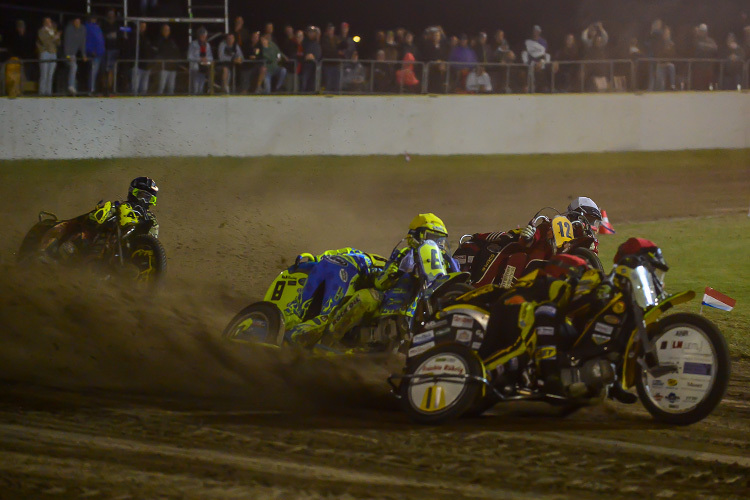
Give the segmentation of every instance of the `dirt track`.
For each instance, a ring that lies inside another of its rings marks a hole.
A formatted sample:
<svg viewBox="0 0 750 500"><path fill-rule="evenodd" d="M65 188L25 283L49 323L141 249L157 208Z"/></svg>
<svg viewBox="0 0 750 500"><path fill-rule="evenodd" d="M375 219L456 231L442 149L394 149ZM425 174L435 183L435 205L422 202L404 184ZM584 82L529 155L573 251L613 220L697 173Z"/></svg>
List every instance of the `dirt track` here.
<svg viewBox="0 0 750 500"><path fill-rule="evenodd" d="M635 166L577 176L553 167L540 188L536 167L496 169L481 180L467 171L447 175L450 160L367 159L305 160L296 168L273 160L151 160L77 164L77 171L57 164L12 165L0 167L0 214L9 225L0 246L0 499L13 498L561 498L637 497L642 498L746 498L750 487L750 363L736 361L731 387L723 404L706 421L684 429L657 426L639 405L605 404L560 420L544 404L499 408L499 414L435 429L412 426L389 399L383 378L399 361L379 359L307 359L290 352L226 346L216 336L235 311L260 294L269 278L298 252L350 245L387 253L415 212L432 210L444 217L453 234L513 226L547 203L563 206L574 192L590 195L621 221L745 211L750 182L746 162L726 161L719 172L690 164L678 175ZM15 270L12 253L41 207L69 217L87 210L97 199L121 196L128 179L143 172L157 178L162 189L158 210L170 263L170 282L153 301L81 276L47 276ZM623 192L621 183L637 177L641 189Z"/></svg>

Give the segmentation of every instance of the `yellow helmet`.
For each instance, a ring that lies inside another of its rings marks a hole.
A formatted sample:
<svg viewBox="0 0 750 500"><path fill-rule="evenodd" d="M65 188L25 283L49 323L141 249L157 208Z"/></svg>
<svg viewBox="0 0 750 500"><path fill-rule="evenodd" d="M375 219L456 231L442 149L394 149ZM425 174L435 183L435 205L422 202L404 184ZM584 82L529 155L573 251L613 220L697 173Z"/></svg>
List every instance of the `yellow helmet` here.
<svg viewBox="0 0 750 500"><path fill-rule="evenodd" d="M447 241L448 233L442 220L432 213L418 215L410 222L407 240L411 247L417 246L427 240L433 240L443 248L447 248Z"/></svg>

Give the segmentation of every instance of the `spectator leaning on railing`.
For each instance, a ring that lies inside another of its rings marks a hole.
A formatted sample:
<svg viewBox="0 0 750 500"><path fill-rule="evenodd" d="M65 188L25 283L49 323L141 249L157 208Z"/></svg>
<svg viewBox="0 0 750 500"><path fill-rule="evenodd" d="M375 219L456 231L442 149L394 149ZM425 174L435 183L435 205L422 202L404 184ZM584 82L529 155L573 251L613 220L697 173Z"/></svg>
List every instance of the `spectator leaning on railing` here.
<svg viewBox="0 0 750 500"><path fill-rule="evenodd" d="M250 89L252 81L253 89L257 94L262 92L266 74L266 67L262 55L261 33L256 31L251 34L248 52L244 53L245 59L249 63L249 68L242 71L241 93L246 94Z"/></svg>
<svg viewBox="0 0 750 500"><path fill-rule="evenodd" d="M24 60L34 59L36 55L36 42L33 33L28 31L24 20L17 20L15 24L15 29L9 37L9 55ZM27 80L36 80L35 70L35 66L31 64L22 64L23 77Z"/></svg>
<svg viewBox="0 0 750 500"><path fill-rule="evenodd" d="M140 22L138 26L138 32L127 39L127 58L134 60L136 59L136 47L138 50L138 64L133 63L131 75L131 91L139 96L148 93L150 82L150 75L152 62L147 62L155 57L155 49L151 40L147 34L147 22Z"/></svg>
<svg viewBox="0 0 750 500"><path fill-rule="evenodd" d="M285 59L278 46L273 42L270 34L266 34L261 37L261 55L266 69L263 84L263 92L267 94L273 90L278 91L282 89L286 79L287 69L279 64Z"/></svg>
<svg viewBox="0 0 750 500"><path fill-rule="evenodd" d="M372 67L373 91L377 93L393 92L394 70L392 63L385 61L385 51L381 49L376 52L375 57L375 62Z"/></svg>
<svg viewBox="0 0 750 500"><path fill-rule="evenodd" d="M466 82L466 91L473 93L491 93L493 90L490 77L485 70L484 66L478 65L467 75Z"/></svg>
<svg viewBox="0 0 750 500"><path fill-rule="evenodd" d="M227 33L219 46L217 52L217 58L219 62L216 67L220 69L222 90L226 93L230 93L229 79L231 74L233 75L235 71L244 60L243 54L241 49L236 41L234 33ZM230 90L234 91L234 87Z"/></svg>
<svg viewBox="0 0 750 500"><path fill-rule="evenodd" d="M308 27L306 37L303 43L303 60L301 74L301 90L305 92L311 92L315 90L315 77L317 66L317 62L321 59L322 49L319 41L320 35L320 30L314 26Z"/></svg>
<svg viewBox="0 0 750 500"><path fill-rule="evenodd" d="M189 66L191 81L191 87L190 92L193 94L202 94L207 81L207 77L213 60L213 56L211 48L207 38L208 32L204 27L200 27L197 32L198 38L191 43L188 49L187 58L190 61Z"/></svg>
<svg viewBox="0 0 750 500"><path fill-rule="evenodd" d="M174 95L175 87L177 68L177 63L169 61L176 61L182 59L182 55L180 50L176 43L171 37L171 30L169 24L162 24L160 35L155 45L156 51L156 58L164 61L163 65L160 69L160 74L158 91L159 95L167 94Z"/></svg>
<svg viewBox="0 0 750 500"><path fill-rule="evenodd" d="M65 29L63 37L63 54L67 60L68 68L68 85L67 90L72 95L76 95L77 89L76 77L77 75L77 56L80 54L84 63L87 59L86 54L86 29L81 23L81 18L74 18L68 24Z"/></svg>
<svg viewBox="0 0 750 500"><path fill-rule="evenodd" d="M717 57L718 53L718 46L714 39L708 35L708 28L706 24L701 24L694 29L694 44L693 57L698 58L707 58L712 59ZM714 63L710 62L699 62L693 64L693 89L698 90L706 90L713 88L714 76Z"/></svg>
<svg viewBox="0 0 750 500"><path fill-rule="evenodd" d="M349 62L345 63L343 70L343 79L342 86L344 90L351 91L363 91L364 89L366 75L364 66L360 63L357 51L355 50L352 54Z"/></svg>
<svg viewBox="0 0 750 500"><path fill-rule="evenodd" d="M421 61L421 52L414 42L414 34L408 30L404 35L404 41L401 47L400 57L403 61L403 57L408 53L412 54L416 61ZM383 53L385 57L385 52L383 52Z"/></svg>
<svg viewBox="0 0 750 500"><path fill-rule="evenodd" d="M741 87L745 57L745 53L743 49L738 43L734 34L730 32L727 36L723 57L726 60L723 77L723 90L729 90Z"/></svg>
<svg viewBox="0 0 750 500"><path fill-rule="evenodd" d="M656 75L655 90L676 90L676 75L674 62L669 61L661 61L656 64ZM661 39L660 43L656 45L655 52L655 57L662 59L671 59L676 57L676 48L671 36L671 30L669 26L663 26L661 34Z"/></svg>
<svg viewBox="0 0 750 500"><path fill-rule="evenodd" d="M547 51L548 47L547 41L541 36L542 30L537 24L532 28L532 34L531 38L525 41L525 48L521 56L523 61L528 67L528 92L537 92L543 90L546 79L545 77L547 65L550 62L551 58Z"/></svg>
<svg viewBox="0 0 750 500"><path fill-rule="evenodd" d="M466 90L465 85L465 81L470 69L476 65L477 61L477 57L475 52L469 45L468 34L461 34L458 45L452 49L449 60L452 64L451 70L453 74L454 84L454 89L458 91L462 91Z"/></svg>
<svg viewBox="0 0 750 500"><path fill-rule="evenodd" d="M353 55L356 50L356 44L351 36L349 36L349 31L350 27L347 22L342 22L340 25L340 32L341 34L339 38L340 40L338 48L339 50L339 57L343 59L351 60Z"/></svg>
<svg viewBox="0 0 750 500"><path fill-rule="evenodd" d="M326 60L339 58L339 46L340 40L335 34L335 27L332 23L328 23L321 38L321 56L324 61L322 64L322 69L323 85L328 92L335 92L339 90L339 86L340 64L336 62L324 62Z"/></svg>
<svg viewBox="0 0 750 500"><path fill-rule="evenodd" d="M89 83L89 94L94 94L96 89L96 83L99 73L100 66L105 54L105 41L103 33L96 17L92 15L86 24L86 53L90 62Z"/></svg>
<svg viewBox="0 0 750 500"><path fill-rule="evenodd" d="M580 84L579 76L580 74L579 67L573 63L565 64L565 62L575 61L579 61L581 57L578 44L574 35L572 33L565 35L563 47L556 52L554 59L555 61L552 66L552 70L555 75L555 90L561 92L571 92L577 90Z"/></svg>
<svg viewBox="0 0 750 500"><path fill-rule="evenodd" d="M105 86L105 93L111 93L114 83L114 71L116 63L119 57L122 44L122 32L117 22L116 13L114 9L109 9L106 14L105 18L101 21L101 28L104 36L105 44L105 53L103 61Z"/></svg>
<svg viewBox="0 0 750 500"><path fill-rule="evenodd" d="M244 25L244 20L242 16L237 16L235 19L233 34L234 33L236 42L241 50L244 56L247 56L249 53L251 37L251 33Z"/></svg>
<svg viewBox="0 0 750 500"><path fill-rule="evenodd" d="M41 61L40 66L39 95L44 96L52 95L52 89L56 65L57 51L61 41L60 33L54 27L51 18L47 17L43 19L43 26L38 30L37 45L37 50Z"/></svg>

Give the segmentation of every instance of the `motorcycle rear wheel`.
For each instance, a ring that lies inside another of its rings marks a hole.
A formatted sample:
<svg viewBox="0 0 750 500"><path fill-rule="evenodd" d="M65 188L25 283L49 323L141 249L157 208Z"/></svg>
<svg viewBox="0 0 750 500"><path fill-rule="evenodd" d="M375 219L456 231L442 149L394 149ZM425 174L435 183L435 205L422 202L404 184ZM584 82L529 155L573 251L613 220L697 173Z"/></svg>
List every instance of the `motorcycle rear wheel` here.
<svg viewBox="0 0 750 500"><path fill-rule="evenodd" d="M687 425L700 421L711 413L720 402L726 391L730 377L731 367L728 348L725 339L716 326L704 317L690 313L678 313L664 317L648 334L652 340L660 363L677 365L679 371L657 378L651 377L645 370L641 370L635 381L638 394L643 405L655 419L673 425Z"/></svg>
<svg viewBox="0 0 750 500"><path fill-rule="evenodd" d="M28 231L23 240L16 256L17 263L22 263L34 254L38 252L42 239L49 230L61 221L54 219L45 219L35 224L29 231Z"/></svg>
<svg viewBox="0 0 750 500"><path fill-rule="evenodd" d="M401 407L414 422L422 424L441 424L457 419L469 409L475 401L481 388L479 382L465 379L445 380L437 380L406 378L401 381L399 389ZM458 344L441 344L409 361L405 371L406 376L420 375L465 375L482 377L484 373L481 363L475 352L468 347Z"/></svg>
<svg viewBox="0 0 750 500"><path fill-rule="evenodd" d="M284 340L281 331L282 318L281 311L274 304L266 302L258 302L246 307L237 314L223 331L222 336L225 339L240 342L258 342L280 346Z"/></svg>

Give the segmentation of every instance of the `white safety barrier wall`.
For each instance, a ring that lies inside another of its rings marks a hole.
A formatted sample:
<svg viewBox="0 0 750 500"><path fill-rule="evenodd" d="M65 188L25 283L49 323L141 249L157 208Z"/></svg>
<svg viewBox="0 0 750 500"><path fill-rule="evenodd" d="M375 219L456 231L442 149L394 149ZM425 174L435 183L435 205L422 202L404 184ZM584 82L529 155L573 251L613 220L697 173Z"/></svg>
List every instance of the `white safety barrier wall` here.
<svg viewBox="0 0 750 500"><path fill-rule="evenodd" d="M348 96L152 98L29 98L0 100L0 159L40 158L47 159L157 156L354 155L413 153L418 154L501 154L669 150L750 147L750 94L742 92L550 95L454 96Z"/></svg>

